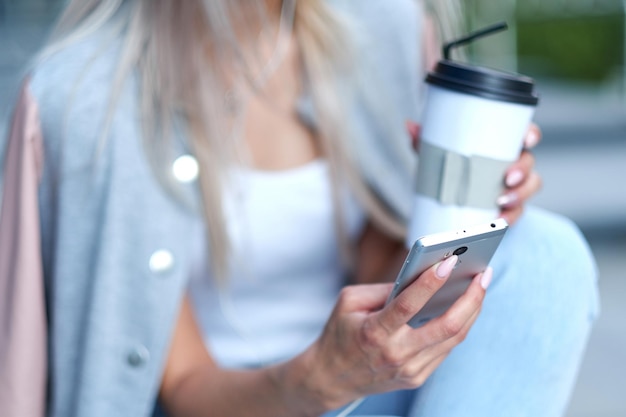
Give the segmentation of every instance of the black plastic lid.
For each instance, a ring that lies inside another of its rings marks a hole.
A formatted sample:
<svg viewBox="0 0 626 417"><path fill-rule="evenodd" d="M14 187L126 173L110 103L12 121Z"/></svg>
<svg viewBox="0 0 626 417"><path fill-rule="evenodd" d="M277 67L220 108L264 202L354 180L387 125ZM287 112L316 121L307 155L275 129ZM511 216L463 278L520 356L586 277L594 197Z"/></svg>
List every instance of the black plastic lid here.
<svg viewBox="0 0 626 417"><path fill-rule="evenodd" d="M434 71L430 72L425 79L427 83L451 90L472 95L495 100L530 105L537 105L538 97L534 90L534 80L522 75L500 71L488 68L475 66L443 59L437 65Z"/></svg>

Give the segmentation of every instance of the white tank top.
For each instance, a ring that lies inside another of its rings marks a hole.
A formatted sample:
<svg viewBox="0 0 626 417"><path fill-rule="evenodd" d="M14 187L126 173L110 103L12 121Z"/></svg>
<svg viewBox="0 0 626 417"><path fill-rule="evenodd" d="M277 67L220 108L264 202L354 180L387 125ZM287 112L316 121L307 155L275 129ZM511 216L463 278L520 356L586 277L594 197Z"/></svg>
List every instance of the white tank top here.
<svg viewBox="0 0 626 417"><path fill-rule="evenodd" d="M330 314L340 288L345 278L338 245L331 193L331 185L327 161L316 160L297 168L281 171L259 171L237 169L224 196L224 205L227 227L231 243L230 276L225 287L218 289L206 263L205 241L199 234L197 248L189 289L195 312L207 347L219 364L226 367L252 367L284 360L302 351L316 339ZM356 238L364 225L365 215L350 193L345 192L342 206L349 236Z"/></svg>

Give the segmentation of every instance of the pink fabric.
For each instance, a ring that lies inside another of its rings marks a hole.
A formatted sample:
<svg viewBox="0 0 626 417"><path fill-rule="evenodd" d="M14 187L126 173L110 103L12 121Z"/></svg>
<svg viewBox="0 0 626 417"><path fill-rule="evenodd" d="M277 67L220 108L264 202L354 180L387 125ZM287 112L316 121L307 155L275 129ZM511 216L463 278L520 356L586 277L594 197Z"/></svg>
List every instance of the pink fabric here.
<svg viewBox="0 0 626 417"><path fill-rule="evenodd" d="M4 168L4 187L0 217L0 417L20 417L43 416L45 412L47 365L47 333L42 265L41 260L38 202L37 198L38 184L42 173L43 145L37 105L25 82L15 113L10 133Z"/></svg>

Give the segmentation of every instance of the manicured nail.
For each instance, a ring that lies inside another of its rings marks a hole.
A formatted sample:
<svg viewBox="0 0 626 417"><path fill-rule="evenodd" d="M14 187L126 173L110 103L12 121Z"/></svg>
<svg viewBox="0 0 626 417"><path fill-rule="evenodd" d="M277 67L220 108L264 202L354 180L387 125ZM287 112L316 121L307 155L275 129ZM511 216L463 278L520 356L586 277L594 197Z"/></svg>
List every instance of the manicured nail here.
<svg viewBox="0 0 626 417"><path fill-rule="evenodd" d="M457 263L458 257L457 255L453 255L448 258L440 263L436 269L435 274L438 278L443 279L447 277L451 272Z"/></svg>
<svg viewBox="0 0 626 417"><path fill-rule="evenodd" d="M516 193L507 193L497 198L496 203L499 207L508 207L513 205L518 201L518 197Z"/></svg>
<svg viewBox="0 0 626 417"><path fill-rule="evenodd" d="M526 149L530 149L537 145L539 141L539 136L535 129L530 129L530 130L526 137L525 136L524 146Z"/></svg>
<svg viewBox="0 0 626 417"><path fill-rule="evenodd" d="M416 137L419 131L419 128L417 124L411 121L407 121L406 124L407 129L409 133L412 137Z"/></svg>
<svg viewBox="0 0 626 417"><path fill-rule="evenodd" d="M487 267L483 273L480 279L480 284L483 289L486 290L489 286L492 280L493 274L493 270L491 267Z"/></svg>
<svg viewBox="0 0 626 417"><path fill-rule="evenodd" d="M523 181L524 175L522 171L517 169L508 173L505 180L505 184L509 187L514 187L518 185Z"/></svg>

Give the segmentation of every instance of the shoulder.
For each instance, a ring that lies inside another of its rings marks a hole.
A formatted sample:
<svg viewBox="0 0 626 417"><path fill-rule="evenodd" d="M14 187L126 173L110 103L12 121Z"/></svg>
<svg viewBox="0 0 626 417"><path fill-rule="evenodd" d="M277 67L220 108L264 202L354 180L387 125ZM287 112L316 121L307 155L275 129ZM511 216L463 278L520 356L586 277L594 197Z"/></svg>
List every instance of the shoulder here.
<svg viewBox="0 0 626 417"><path fill-rule="evenodd" d="M352 43L356 46L361 65L366 65L373 68L375 72L391 80L395 85L399 81L404 85L416 83L413 78L420 76L423 70L422 37L424 21L422 10L418 0L364 0L360 1L340 0L329 0L329 5L335 9L340 16L345 16Z"/></svg>
<svg viewBox="0 0 626 417"><path fill-rule="evenodd" d="M413 43L418 40L423 18L422 9L419 4L419 0L362 0L357 2L348 0L328 0L328 4L348 16L359 26L367 31L364 35L370 34L378 37L382 36L386 40L392 40L399 41L403 39L407 42Z"/></svg>
<svg viewBox="0 0 626 417"><path fill-rule="evenodd" d="M46 53L35 60L29 72L31 91L44 110L52 110L61 108L60 104L67 104L72 94L81 93L81 97L99 96L110 88L117 64L117 58L121 49L121 39L115 37L109 30L101 29L85 38L65 45L54 46Z"/></svg>
<svg viewBox="0 0 626 417"><path fill-rule="evenodd" d="M420 13L419 0L363 0L359 1L347 0L326 0L326 3L332 7L360 17L373 19L383 25L389 22L404 22L409 23L414 20Z"/></svg>
<svg viewBox="0 0 626 417"><path fill-rule="evenodd" d="M30 89L39 109L39 117L46 150L46 160L49 164L64 156L70 165L88 165L96 152L106 127L113 127L108 117L120 114L126 116L116 118L115 125L124 125L129 132L134 125L134 90L125 85L115 99L115 111L111 114L112 95L124 38L120 34L116 35L105 27L80 40L60 47L36 60L29 71Z"/></svg>
<svg viewBox="0 0 626 417"><path fill-rule="evenodd" d="M406 109L416 109L420 83L424 73L422 32L424 25L424 16L421 0L362 0L357 2L348 0L328 0L330 6L336 9L340 17L345 16L350 41L355 48L358 65L356 69L362 74L367 84L375 84L377 91L384 90L388 103L403 113L403 117L415 120L417 116L412 110L408 115ZM376 91L377 101L384 100Z"/></svg>

